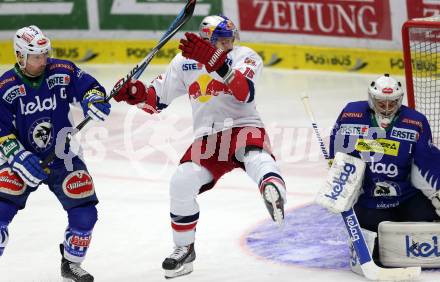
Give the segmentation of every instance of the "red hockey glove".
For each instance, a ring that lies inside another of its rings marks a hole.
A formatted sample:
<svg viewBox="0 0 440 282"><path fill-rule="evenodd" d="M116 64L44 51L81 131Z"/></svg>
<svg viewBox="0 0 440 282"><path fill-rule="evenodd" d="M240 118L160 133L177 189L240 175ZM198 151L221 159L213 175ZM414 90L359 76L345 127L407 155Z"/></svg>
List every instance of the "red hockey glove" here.
<svg viewBox="0 0 440 282"><path fill-rule="evenodd" d="M146 86L141 81L137 80L131 80L125 84L118 92L114 97L114 99L118 102L124 101L131 105L133 105L141 103L146 101L148 92L147 94ZM121 79L116 84L120 83Z"/></svg>
<svg viewBox="0 0 440 282"><path fill-rule="evenodd" d="M195 60L205 65L205 67L208 72L212 72L218 70L224 63L228 53L220 49L216 48L207 41L201 38L195 34L186 32L188 33L185 33L186 39L181 39L180 42L179 49L182 50L182 55L187 58Z"/></svg>

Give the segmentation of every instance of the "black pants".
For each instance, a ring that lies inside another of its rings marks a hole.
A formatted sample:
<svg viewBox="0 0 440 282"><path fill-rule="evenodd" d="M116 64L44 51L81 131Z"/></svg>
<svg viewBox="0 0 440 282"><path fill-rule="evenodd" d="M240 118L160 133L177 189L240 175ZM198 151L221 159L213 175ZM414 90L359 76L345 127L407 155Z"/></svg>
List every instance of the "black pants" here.
<svg viewBox="0 0 440 282"><path fill-rule="evenodd" d="M401 203L397 207L386 209L370 209L357 204L354 207L359 223L361 227L371 231L378 232L378 226L380 222L385 221L402 222L406 221L423 222L431 222L440 220L440 218L437 214L434 207L429 199L420 191L412 197Z"/></svg>

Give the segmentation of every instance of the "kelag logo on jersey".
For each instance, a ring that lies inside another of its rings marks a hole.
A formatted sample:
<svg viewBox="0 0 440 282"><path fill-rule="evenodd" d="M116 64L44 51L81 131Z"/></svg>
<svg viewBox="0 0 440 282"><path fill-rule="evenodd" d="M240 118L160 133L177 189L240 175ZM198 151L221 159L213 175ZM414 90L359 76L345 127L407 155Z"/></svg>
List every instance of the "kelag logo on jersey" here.
<svg viewBox="0 0 440 282"><path fill-rule="evenodd" d="M438 247L438 238L437 236L433 236L431 242L417 242L408 235L405 236L406 244L406 256L410 258L412 257L421 258L436 258L440 257L440 255Z"/></svg>
<svg viewBox="0 0 440 282"><path fill-rule="evenodd" d="M38 111L40 112L48 110L55 110L57 106L56 101L56 97L54 94L53 97L49 97L41 101L39 96L35 96L36 102L29 102L25 104L20 100L20 105L21 113L26 116L27 115L32 114Z"/></svg>
<svg viewBox="0 0 440 282"><path fill-rule="evenodd" d="M208 102L213 96L217 96L220 94L230 94L229 88L224 84L214 79L208 75L205 74L198 77L197 80L192 83L189 87L188 91L190 98L198 101L202 103Z"/></svg>
<svg viewBox="0 0 440 282"><path fill-rule="evenodd" d="M402 128L393 128L391 132L391 137L398 139L412 142L416 142L418 140L419 136L418 132L414 130Z"/></svg>
<svg viewBox="0 0 440 282"><path fill-rule="evenodd" d="M21 96L25 96L26 94L25 86L23 84L21 85L13 86L6 91L3 96L3 99L10 104L17 98Z"/></svg>
<svg viewBox="0 0 440 282"><path fill-rule="evenodd" d="M183 71L200 70L203 68L203 64L199 63L186 63L182 65L182 69Z"/></svg>
<svg viewBox="0 0 440 282"><path fill-rule="evenodd" d="M389 177L396 177L398 174L398 168L395 164L391 163L388 164L384 163L371 163L369 167L372 172L378 174L383 174Z"/></svg>
<svg viewBox="0 0 440 282"><path fill-rule="evenodd" d="M338 133L342 135L356 135L354 136L363 135L367 135L368 133L369 126L368 125L356 124L342 124L339 129Z"/></svg>
<svg viewBox="0 0 440 282"><path fill-rule="evenodd" d="M65 86L69 84L70 82L70 76L66 74L54 74L46 79L49 90L56 86L60 85Z"/></svg>
<svg viewBox="0 0 440 282"><path fill-rule="evenodd" d="M355 150L359 151L360 152L370 152L379 153L387 155L396 156L398 155L398 151L400 146L400 142L386 139L380 139L380 138L375 140L367 139L363 139L361 138L356 141Z"/></svg>
<svg viewBox="0 0 440 282"><path fill-rule="evenodd" d="M54 137L53 137L51 119L49 118L42 118L37 120L33 123L29 129L28 134L28 140L29 142L37 152L41 152L45 151L50 148L53 143Z"/></svg>

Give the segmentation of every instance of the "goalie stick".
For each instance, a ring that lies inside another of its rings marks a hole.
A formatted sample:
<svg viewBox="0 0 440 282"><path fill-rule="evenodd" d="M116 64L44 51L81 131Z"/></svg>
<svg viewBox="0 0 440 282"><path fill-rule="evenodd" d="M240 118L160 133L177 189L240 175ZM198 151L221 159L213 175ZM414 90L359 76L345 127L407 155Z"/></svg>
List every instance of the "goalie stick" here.
<svg viewBox="0 0 440 282"><path fill-rule="evenodd" d="M376 265L371 256L356 215L354 210L351 207L349 210L341 213L344 222L360 264L360 266L366 278L370 280L387 281L394 281L411 280L420 276L421 271L421 267L393 268L383 268ZM329 160L329 155L325 145L322 139L312 110L309 102L309 98L304 92L301 97L304 107L312 123L312 126L319 143L320 147L325 159Z"/></svg>
<svg viewBox="0 0 440 282"><path fill-rule="evenodd" d="M142 61L138 64L122 79L114 86L110 93L105 100L107 102L112 99L125 84L132 79L138 79L144 71L158 51L175 35L192 16L196 5L196 0L188 0L186 4L175 19L171 24L156 46L150 51ZM83 121L79 123L71 133L67 134L66 139L64 144L64 148L68 148L72 136L82 129L91 119L88 115ZM56 156L56 150L54 150L45 158L41 164L42 168L47 168L48 164L54 160Z"/></svg>

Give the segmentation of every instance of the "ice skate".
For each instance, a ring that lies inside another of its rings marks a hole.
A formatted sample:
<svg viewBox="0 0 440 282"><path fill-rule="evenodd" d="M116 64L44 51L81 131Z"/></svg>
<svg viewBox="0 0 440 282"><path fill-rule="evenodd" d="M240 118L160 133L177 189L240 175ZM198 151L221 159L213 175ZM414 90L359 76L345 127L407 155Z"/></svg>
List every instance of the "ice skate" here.
<svg viewBox="0 0 440 282"><path fill-rule="evenodd" d="M194 247L194 243L187 246L175 247L174 251L170 256L166 258L162 264L162 267L165 271L165 278L169 279L189 274L193 271L193 267L192 262L196 259L196 255Z"/></svg>
<svg viewBox="0 0 440 282"><path fill-rule="evenodd" d="M271 217L278 225L282 226L284 221L284 201L281 196L279 189L274 183L268 182L264 187L262 191L262 197Z"/></svg>
<svg viewBox="0 0 440 282"><path fill-rule="evenodd" d="M94 281L94 277L86 271L82 269L79 263L75 263L68 260L64 258L63 253L64 255L64 248L63 244L60 244L60 251L62 255L61 268L61 276L63 277L63 281L66 282L92 282Z"/></svg>

